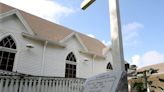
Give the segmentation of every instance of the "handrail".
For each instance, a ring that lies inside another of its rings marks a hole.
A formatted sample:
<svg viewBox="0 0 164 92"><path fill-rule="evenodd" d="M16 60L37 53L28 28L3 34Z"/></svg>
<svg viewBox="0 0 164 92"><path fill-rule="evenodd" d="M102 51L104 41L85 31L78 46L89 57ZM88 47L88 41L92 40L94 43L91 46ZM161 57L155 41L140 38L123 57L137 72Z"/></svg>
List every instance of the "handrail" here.
<svg viewBox="0 0 164 92"><path fill-rule="evenodd" d="M3 75L5 76L0 76L0 92L80 92L85 81L85 79L81 78L72 78L56 77L34 76L11 75L9 76Z"/></svg>

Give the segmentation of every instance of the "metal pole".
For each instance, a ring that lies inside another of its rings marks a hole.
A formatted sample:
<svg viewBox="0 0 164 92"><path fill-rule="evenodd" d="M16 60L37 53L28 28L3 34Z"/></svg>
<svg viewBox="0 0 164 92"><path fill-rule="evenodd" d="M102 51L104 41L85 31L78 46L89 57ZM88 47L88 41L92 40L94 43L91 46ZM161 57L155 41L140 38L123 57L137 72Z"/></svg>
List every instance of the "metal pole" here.
<svg viewBox="0 0 164 92"><path fill-rule="evenodd" d="M147 74L146 69L143 73L144 81L144 90L147 90Z"/></svg>

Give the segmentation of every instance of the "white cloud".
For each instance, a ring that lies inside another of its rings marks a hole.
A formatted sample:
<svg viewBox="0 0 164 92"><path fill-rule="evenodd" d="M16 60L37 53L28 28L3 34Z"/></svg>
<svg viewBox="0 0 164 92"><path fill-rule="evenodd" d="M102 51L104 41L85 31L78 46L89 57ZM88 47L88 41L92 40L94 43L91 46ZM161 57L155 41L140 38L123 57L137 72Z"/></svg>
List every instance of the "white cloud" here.
<svg viewBox="0 0 164 92"><path fill-rule="evenodd" d="M134 46L134 44L137 44L137 37L139 36L139 32L143 27L144 29L144 25L140 23L134 22L133 22L123 25L122 30L123 39L123 43L125 46L126 48L127 44L129 46ZM108 41L102 40L102 43L108 46L109 45L111 44L111 41Z"/></svg>
<svg viewBox="0 0 164 92"><path fill-rule="evenodd" d="M104 45L108 46L111 45L111 41L107 41L103 40L101 41ZM86 34L87 36L97 39L95 35L91 34Z"/></svg>
<svg viewBox="0 0 164 92"><path fill-rule="evenodd" d="M123 25L123 29L125 33L130 33L128 32L137 31L139 29L144 27L144 25L140 23L134 22L130 23L129 23L125 25Z"/></svg>
<svg viewBox="0 0 164 92"><path fill-rule="evenodd" d="M123 39L125 44L132 44L135 40L135 43L137 39L136 39L139 35L139 31L144 28L144 25L140 23L135 22L131 22L133 23L130 23L123 25L123 29L122 27L123 33Z"/></svg>
<svg viewBox="0 0 164 92"><path fill-rule="evenodd" d="M94 38L96 38L95 35L91 34L87 34L87 36Z"/></svg>
<svg viewBox="0 0 164 92"><path fill-rule="evenodd" d="M43 18L54 22L59 22L60 18L64 16L67 16L72 13L75 12L74 9L66 7L60 4L53 0L1 0L1 2L12 6L22 10L30 13Z"/></svg>
<svg viewBox="0 0 164 92"><path fill-rule="evenodd" d="M132 64L137 65L141 62L140 61L141 57L138 55L134 55L132 58Z"/></svg>
<svg viewBox="0 0 164 92"><path fill-rule="evenodd" d="M146 53L142 56L143 65L149 65L158 63L163 62L164 62L164 54L162 54L156 51L150 51Z"/></svg>
<svg viewBox="0 0 164 92"><path fill-rule="evenodd" d="M132 64L136 64L139 68L140 67L146 66L159 63L164 62L164 54L158 52L154 50L150 51L149 51L142 55L134 55L132 58Z"/></svg>
<svg viewBox="0 0 164 92"><path fill-rule="evenodd" d="M101 42L107 46L111 45L111 41L106 41L104 40Z"/></svg>

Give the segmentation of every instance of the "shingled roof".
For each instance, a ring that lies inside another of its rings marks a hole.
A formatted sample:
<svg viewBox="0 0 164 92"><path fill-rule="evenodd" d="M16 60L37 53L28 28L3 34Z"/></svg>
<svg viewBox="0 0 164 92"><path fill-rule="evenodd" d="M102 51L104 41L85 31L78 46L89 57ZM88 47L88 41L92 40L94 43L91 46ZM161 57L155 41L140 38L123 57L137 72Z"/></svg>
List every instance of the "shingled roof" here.
<svg viewBox="0 0 164 92"><path fill-rule="evenodd" d="M160 63L147 66L140 68L137 70L138 72L146 70L147 70L151 69L149 68L158 69L158 73L155 74L164 74L164 62Z"/></svg>
<svg viewBox="0 0 164 92"><path fill-rule="evenodd" d="M97 55L102 56L103 56L103 49L107 47L103 44L103 43L96 39L90 37L81 33L77 32L65 27L51 22L46 20L33 15L18 9L17 10L19 11L23 18L27 23L31 29L35 34L35 36L43 37L43 38L53 41L58 42L62 40L66 37L73 33L76 33L78 35L82 42L88 50L88 52L90 52ZM15 8L14 8L5 4L0 3L0 13L4 13L14 9L17 9Z"/></svg>

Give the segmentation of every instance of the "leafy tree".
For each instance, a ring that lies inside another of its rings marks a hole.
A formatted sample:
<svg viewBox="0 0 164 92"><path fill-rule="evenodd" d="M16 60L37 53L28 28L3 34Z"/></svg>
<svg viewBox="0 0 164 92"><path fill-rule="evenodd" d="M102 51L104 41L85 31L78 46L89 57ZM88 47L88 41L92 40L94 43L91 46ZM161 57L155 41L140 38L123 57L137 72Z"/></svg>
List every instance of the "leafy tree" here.
<svg viewBox="0 0 164 92"><path fill-rule="evenodd" d="M142 82L135 82L132 88L136 90L138 91L136 92L147 92L148 84L150 88L158 89L156 88L158 88L162 90L163 92L164 90L164 88L163 88L159 86L152 85L153 83L154 82L147 79L153 74L156 73L158 73L158 69L149 68L151 69L141 71L136 73L134 76L135 79L139 79L139 78L143 80ZM159 78L159 80L160 82L164 82L164 79ZM151 90L151 92L156 92L153 90Z"/></svg>
<svg viewBox="0 0 164 92"><path fill-rule="evenodd" d="M141 82L138 83L137 81L133 86L134 89L138 92L145 92L143 87L143 83Z"/></svg>

